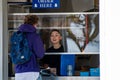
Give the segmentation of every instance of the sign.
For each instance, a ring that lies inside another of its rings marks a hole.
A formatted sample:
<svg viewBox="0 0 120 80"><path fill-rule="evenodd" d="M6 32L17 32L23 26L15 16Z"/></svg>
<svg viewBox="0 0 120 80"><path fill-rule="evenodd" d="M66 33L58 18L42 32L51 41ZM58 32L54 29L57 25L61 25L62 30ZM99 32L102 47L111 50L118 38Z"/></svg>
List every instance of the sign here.
<svg viewBox="0 0 120 80"><path fill-rule="evenodd" d="M60 0L33 0L32 3L32 7L35 8L60 8Z"/></svg>

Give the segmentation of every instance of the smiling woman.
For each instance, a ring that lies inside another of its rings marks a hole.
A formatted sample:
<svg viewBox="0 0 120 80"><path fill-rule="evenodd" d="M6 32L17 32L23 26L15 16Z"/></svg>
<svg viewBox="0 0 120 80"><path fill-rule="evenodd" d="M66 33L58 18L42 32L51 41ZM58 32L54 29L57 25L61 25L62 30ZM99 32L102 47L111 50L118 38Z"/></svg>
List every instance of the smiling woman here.
<svg viewBox="0 0 120 80"><path fill-rule="evenodd" d="M61 46L60 42L62 39L61 32L60 34L59 30L55 29L51 31L50 35L50 39L53 46L53 48L57 49ZM63 51L64 51L64 50L63 49Z"/></svg>
<svg viewBox="0 0 120 80"><path fill-rule="evenodd" d="M57 53L60 52L64 52L64 50L63 46L60 42L62 39L61 33L58 31L60 30L54 29L52 31L51 29L50 35L50 39L52 46L47 49L46 52L48 52L48 54L51 53L56 53L57 54L58 55L46 55L42 60L46 68L48 67L53 68L57 69L56 70L55 75L61 76L60 75L60 63L61 55L59 55Z"/></svg>

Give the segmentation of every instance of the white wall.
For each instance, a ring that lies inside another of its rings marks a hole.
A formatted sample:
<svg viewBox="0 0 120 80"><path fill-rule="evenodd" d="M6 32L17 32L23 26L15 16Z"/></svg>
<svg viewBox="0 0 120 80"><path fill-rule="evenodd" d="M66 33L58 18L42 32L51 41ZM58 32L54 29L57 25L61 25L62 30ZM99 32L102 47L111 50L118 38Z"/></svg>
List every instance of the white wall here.
<svg viewBox="0 0 120 80"><path fill-rule="evenodd" d="M2 58L3 60L2 55L3 50L2 45L3 44L2 41L3 43L2 39L3 33L2 35L3 30L2 32L3 29L2 24L2 1L0 0L0 80L2 80L3 76L2 78L3 74L3 69L2 71L3 66L2 65L3 63Z"/></svg>

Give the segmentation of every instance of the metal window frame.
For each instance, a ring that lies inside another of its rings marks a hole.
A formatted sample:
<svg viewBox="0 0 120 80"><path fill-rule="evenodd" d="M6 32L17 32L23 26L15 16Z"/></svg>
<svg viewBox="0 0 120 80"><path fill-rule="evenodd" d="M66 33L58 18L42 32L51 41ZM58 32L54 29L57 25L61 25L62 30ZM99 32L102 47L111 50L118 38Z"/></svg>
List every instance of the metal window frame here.
<svg viewBox="0 0 120 80"><path fill-rule="evenodd" d="M7 23L8 23L7 18L7 0L0 0L0 80L8 80L8 35L7 28L8 30Z"/></svg>

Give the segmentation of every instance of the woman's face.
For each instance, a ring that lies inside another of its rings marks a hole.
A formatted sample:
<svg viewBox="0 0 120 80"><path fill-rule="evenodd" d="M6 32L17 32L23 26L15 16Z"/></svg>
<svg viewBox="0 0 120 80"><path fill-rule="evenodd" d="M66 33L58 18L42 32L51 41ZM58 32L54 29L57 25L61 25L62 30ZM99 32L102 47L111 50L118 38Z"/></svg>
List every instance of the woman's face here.
<svg viewBox="0 0 120 80"><path fill-rule="evenodd" d="M50 38L52 43L55 44L60 43L60 41L62 38L59 32L55 31L54 30L51 34Z"/></svg>

